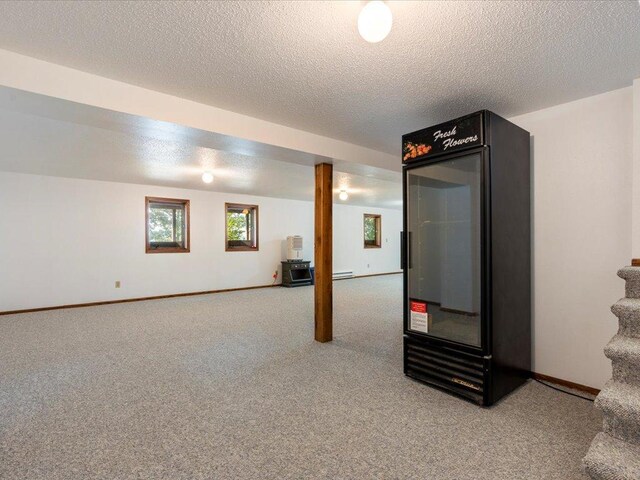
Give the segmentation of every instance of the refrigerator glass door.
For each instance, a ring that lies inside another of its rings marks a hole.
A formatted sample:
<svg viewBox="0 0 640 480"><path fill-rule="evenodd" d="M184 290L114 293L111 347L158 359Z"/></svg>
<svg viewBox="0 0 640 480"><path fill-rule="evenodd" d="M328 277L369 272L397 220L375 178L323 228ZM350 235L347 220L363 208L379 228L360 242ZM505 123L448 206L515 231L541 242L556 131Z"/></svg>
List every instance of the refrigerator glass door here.
<svg viewBox="0 0 640 480"><path fill-rule="evenodd" d="M407 170L407 247L408 261L407 268L408 314L408 330L481 348L481 224L482 190L482 154L475 153Z"/></svg>

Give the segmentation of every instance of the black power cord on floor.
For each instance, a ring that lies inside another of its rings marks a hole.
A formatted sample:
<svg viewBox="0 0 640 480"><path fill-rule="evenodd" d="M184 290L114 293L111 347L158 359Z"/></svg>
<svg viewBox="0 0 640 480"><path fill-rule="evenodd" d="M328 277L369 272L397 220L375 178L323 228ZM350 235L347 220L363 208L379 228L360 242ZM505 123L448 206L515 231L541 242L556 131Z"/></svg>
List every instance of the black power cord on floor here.
<svg viewBox="0 0 640 480"><path fill-rule="evenodd" d="M594 402L595 399L594 399L576 394L551 385L536 378L533 378L533 380L547 387L560 392L585 400L592 402Z"/></svg>

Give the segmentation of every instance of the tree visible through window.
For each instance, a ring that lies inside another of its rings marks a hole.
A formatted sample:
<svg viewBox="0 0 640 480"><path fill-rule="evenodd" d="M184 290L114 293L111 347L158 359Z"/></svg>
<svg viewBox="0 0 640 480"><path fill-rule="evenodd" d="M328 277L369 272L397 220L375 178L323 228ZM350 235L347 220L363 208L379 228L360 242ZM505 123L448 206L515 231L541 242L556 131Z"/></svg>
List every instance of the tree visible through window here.
<svg viewBox="0 0 640 480"><path fill-rule="evenodd" d="M381 248L381 216L373 214L364 214L364 248Z"/></svg>
<svg viewBox="0 0 640 480"><path fill-rule="evenodd" d="M184 200L146 197L146 253L176 253L189 251L189 200Z"/></svg>
<svg viewBox="0 0 640 480"><path fill-rule="evenodd" d="M232 251L237 250L241 251L254 250L258 250L258 206L252 205L230 204L225 204L226 228L226 251Z"/></svg>

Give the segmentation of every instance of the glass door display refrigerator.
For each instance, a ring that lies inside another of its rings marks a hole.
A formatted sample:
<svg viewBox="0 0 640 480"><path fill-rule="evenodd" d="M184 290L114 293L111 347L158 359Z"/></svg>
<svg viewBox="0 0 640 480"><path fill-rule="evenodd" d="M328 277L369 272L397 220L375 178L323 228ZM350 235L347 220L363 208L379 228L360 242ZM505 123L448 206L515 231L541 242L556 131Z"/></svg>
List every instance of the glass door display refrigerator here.
<svg viewBox="0 0 640 480"><path fill-rule="evenodd" d="M530 374L531 351L530 144L529 133L492 112L485 110L403 136L403 174L404 222L402 258L404 277L404 373L410 377L469 399L481 405L491 405L526 381Z"/></svg>

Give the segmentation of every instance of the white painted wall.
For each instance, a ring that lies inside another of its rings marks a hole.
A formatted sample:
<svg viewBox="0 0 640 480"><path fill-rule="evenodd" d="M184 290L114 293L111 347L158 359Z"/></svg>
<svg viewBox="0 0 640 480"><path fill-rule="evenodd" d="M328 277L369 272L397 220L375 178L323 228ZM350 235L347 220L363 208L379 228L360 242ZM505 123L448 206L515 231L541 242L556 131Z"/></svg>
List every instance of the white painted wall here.
<svg viewBox="0 0 640 480"><path fill-rule="evenodd" d="M300 201L202 191L0 172L0 202L4 207L0 222L0 311L41 307L270 284L275 270L284 256L284 240L287 235L299 234L304 237L304 258L313 260L313 202ZM363 207L337 206L337 225L334 244L336 258L354 258L348 265L359 274L397 271L401 210L375 210L383 215L383 234L390 239L379 251L360 252ZM144 196L154 196L189 199L191 211L191 252L187 254L144 254ZM259 205L260 250L256 252L224 252L224 205L225 201ZM123 282L120 289L115 288L115 280Z"/></svg>
<svg viewBox="0 0 640 480"><path fill-rule="evenodd" d="M640 257L640 79L635 79L632 86L633 92L632 96L633 122L632 140L633 148L633 164L632 223L632 258L636 259Z"/></svg>
<svg viewBox="0 0 640 480"><path fill-rule="evenodd" d="M531 133L533 146L533 249L534 340L533 367L536 372L600 388L611 375L610 362L603 356L603 348L617 330L617 319L610 311L610 306L624 295L624 282L616 276L616 271L630 262L631 252L632 149L632 88L625 88L510 119Z"/></svg>
<svg viewBox="0 0 640 480"><path fill-rule="evenodd" d="M333 211L333 264L334 272L352 270L355 275L363 275L401 271L400 266L400 233L402 229L402 210L397 210L334 204ZM364 213L381 215L381 248L364 248Z"/></svg>

